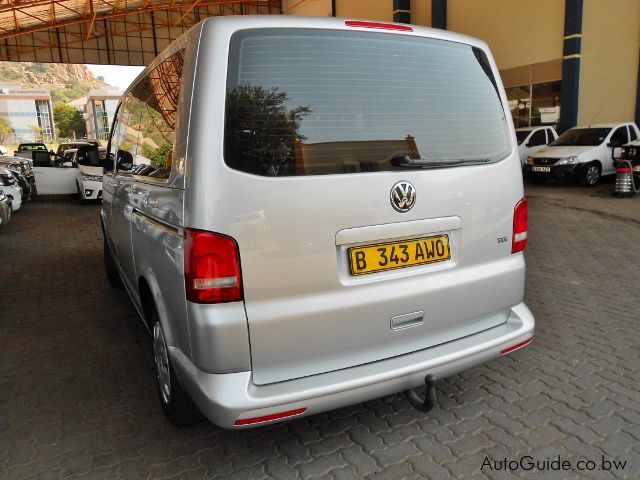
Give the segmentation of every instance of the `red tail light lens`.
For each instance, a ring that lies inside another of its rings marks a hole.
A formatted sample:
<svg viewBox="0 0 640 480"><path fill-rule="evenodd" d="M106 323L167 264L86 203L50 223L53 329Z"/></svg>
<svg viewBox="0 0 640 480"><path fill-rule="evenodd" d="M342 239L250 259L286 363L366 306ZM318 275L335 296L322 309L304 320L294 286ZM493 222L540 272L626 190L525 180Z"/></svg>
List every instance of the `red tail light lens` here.
<svg viewBox="0 0 640 480"><path fill-rule="evenodd" d="M196 303L220 303L238 301L243 299L242 283L238 247L234 239L223 235L199 230L185 229L184 252L186 300Z"/></svg>
<svg viewBox="0 0 640 480"><path fill-rule="evenodd" d="M302 414L306 411L306 407L298 409L259 417L250 418L246 419L239 419L235 421L234 425L238 426L255 424L277 419L286 418Z"/></svg>
<svg viewBox="0 0 640 480"><path fill-rule="evenodd" d="M514 208L513 230L512 239L512 253L516 253L524 250L527 244L528 222L528 203L526 198L522 198Z"/></svg>
<svg viewBox="0 0 640 480"><path fill-rule="evenodd" d="M386 23L365 21L359 21L347 20L345 22L345 26L351 27L368 28L386 30L390 30L405 31L412 32L413 28L409 26L390 23Z"/></svg>

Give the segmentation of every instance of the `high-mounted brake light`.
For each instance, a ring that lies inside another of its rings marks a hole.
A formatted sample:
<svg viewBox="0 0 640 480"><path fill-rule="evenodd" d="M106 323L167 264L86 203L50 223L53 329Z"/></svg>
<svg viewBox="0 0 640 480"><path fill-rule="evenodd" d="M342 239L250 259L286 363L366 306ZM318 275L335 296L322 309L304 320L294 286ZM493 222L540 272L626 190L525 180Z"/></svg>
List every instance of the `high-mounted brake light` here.
<svg viewBox="0 0 640 480"><path fill-rule="evenodd" d="M501 355L506 355L510 353L526 346L530 344L533 340L533 338L530 338L526 340L510 347L501 351Z"/></svg>
<svg viewBox="0 0 640 480"><path fill-rule="evenodd" d="M528 203L526 198L522 198L514 208L512 243L512 253L516 253L524 250L527 244L528 224Z"/></svg>
<svg viewBox="0 0 640 480"><path fill-rule="evenodd" d="M186 296L187 300L196 303L221 303L239 301L243 299L242 283L239 256L237 244L231 237L215 233L191 229L186 229L184 245L184 270Z"/></svg>
<svg viewBox="0 0 640 480"><path fill-rule="evenodd" d="M293 410L274 414L258 417L243 419L239 419L235 421L234 425L238 426L255 424L277 419L286 418L302 414L306 411L306 408L301 408L299 409Z"/></svg>
<svg viewBox="0 0 640 480"><path fill-rule="evenodd" d="M392 30L413 32L413 28L409 26L390 23L373 22L363 21L358 21L346 20L345 25L349 27L369 28L373 29Z"/></svg>

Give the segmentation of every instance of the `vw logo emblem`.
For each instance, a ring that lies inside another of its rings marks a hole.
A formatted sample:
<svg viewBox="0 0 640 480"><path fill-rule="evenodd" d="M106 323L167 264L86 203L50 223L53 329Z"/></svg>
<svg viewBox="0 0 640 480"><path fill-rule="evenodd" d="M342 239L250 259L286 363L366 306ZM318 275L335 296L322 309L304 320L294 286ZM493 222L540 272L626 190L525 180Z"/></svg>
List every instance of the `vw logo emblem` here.
<svg viewBox="0 0 640 480"><path fill-rule="evenodd" d="M400 181L393 186L390 193L390 198L391 204L395 210L401 213L406 213L414 206L416 199L416 191L414 186L410 183L406 181Z"/></svg>

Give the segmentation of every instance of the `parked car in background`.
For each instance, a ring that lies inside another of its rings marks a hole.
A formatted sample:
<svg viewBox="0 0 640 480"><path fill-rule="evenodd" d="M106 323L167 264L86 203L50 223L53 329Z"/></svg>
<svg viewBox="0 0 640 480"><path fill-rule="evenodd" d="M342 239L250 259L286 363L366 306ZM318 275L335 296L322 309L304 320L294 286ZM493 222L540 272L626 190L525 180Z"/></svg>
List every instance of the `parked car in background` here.
<svg viewBox="0 0 640 480"><path fill-rule="evenodd" d="M10 170L0 168L0 187L3 191L11 200L11 207L14 212L20 209L22 204L22 199L23 193L17 181Z"/></svg>
<svg viewBox="0 0 640 480"><path fill-rule="evenodd" d="M73 162L77 169L75 180L79 201L83 203L93 200L100 200L102 197L102 186L104 153L100 159L100 150L94 145L85 144L76 149L66 151L65 155ZM103 148L103 153L107 150Z"/></svg>
<svg viewBox="0 0 640 480"><path fill-rule="evenodd" d="M535 127L522 127L516 129L516 134L518 146L518 152L522 166L524 166L528 157L529 156L539 151L559 137L554 127L550 126L537 126Z"/></svg>
<svg viewBox="0 0 640 480"><path fill-rule="evenodd" d="M534 319L523 300L528 206L504 88L486 42L450 32L413 26L305 17L237 17L207 18L166 48L137 78L123 96L113 122L103 181L102 220L105 268L112 285L124 285L152 335L158 392L165 415L176 424L190 423L201 412L214 423L225 428L246 428L325 411L406 390L412 404L428 410L412 389L422 387L435 396L434 381L503 356L532 342ZM137 146L127 139L132 128L145 137ZM140 153L152 162L137 171Z"/></svg>
<svg viewBox="0 0 640 480"><path fill-rule="evenodd" d="M2 230L8 223L10 219L11 215L11 201L8 196L4 194L3 187L0 186L0 230Z"/></svg>
<svg viewBox="0 0 640 480"><path fill-rule="evenodd" d="M77 171L75 165L71 159L55 154L50 154L49 152L33 151L33 171L38 188L38 194L73 194L77 192L76 184L75 180Z"/></svg>
<svg viewBox="0 0 640 480"><path fill-rule="evenodd" d="M66 142L60 143L56 151L56 155L66 156L65 152L68 150L75 150L83 146L92 146L99 147L99 143L97 141L79 140L80 141Z"/></svg>
<svg viewBox="0 0 640 480"><path fill-rule="evenodd" d="M613 149L638 138L640 134L637 126L631 122L618 123L597 124L569 129L548 146L528 157L527 162L524 168L525 175L537 183L543 183L546 179L551 177L576 179L585 187L594 187L602 176L616 174L613 159Z"/></svg>
<svg viewBox="0 0 640 480"><path fill-rule="evenodd" d="M10 170L22 174L28 185L28 195L31 201L37 197L37 190L31 162L25 159L16 157L2 157L0 160L0 168L6 168ZM25 189L23 185L20 186L24 189Z"/></svg>
<svg viewBox="0 0 640 480"><path fill-rule="evenodd" d="M27 202L31 200L31 188L30 184L24 176L19 170L15 170L10 168L5 168L6 171L9 171L17 182L22 192L22 199L21 197L22 203Z"/></svg>
<svg viewBox="0 0 640 480"><path fill-rule="evenodd" d="M14 156L26 158L31 159L32 157L32 152L36 151L43 152L41 151L48 152L46 145L43 143L38 142L34 143L23 143L19 144L17 150L14 151Z"/></svg>

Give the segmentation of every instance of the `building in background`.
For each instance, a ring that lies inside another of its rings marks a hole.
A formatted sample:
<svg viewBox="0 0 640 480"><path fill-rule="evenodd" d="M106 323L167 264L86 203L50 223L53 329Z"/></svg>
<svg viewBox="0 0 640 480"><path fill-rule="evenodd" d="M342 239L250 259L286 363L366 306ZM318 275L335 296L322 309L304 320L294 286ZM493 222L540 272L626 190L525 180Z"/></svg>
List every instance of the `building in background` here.
<svg viewBox="0 0 640 480"><path fill-rule="evenodd" d="M77 108L82 112L86 123L87 139L108 140L109 130L114 117L116 108L122 93L117 87L106 86L103 88L90 90L87 95L68 103Z"/></svg>
<svg viewBox="0 0 640 480"><path fill-rule="evenodd" d="M489 44L501 74L516 127L543 124L557 125L561 131L573 126L594 123L632 121L640 124L640 20L640 0L535 0L367 0L282 0L282 10L284 14L300 15L331 16L413 24L450 30L482 39Z"/></svg>
<svg viewBox="0 0 640 480"><path fill-rule="evenodd" d="M0 87L0 116L7 120L14 132L12 135L5 135L2 143L11 144L40 141L47 142L55 140L55 132L50 92L46 89L32 88L22 88L20 84L12 83L2 83Z"/></svg>

